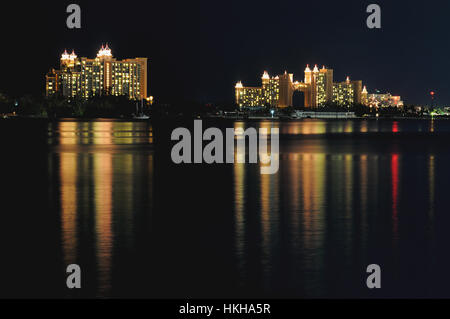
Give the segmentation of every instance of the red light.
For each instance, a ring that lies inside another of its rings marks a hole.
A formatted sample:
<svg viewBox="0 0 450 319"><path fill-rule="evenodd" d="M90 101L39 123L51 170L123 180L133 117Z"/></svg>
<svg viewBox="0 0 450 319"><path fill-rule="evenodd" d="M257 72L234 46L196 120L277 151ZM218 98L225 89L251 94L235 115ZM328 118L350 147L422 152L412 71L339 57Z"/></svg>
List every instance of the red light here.
<svg viewBox="0 0 450 319"><path fill-rule="evenodd" d="M433 96L436 94L434 93L436 92L432 91L429 93Z"/></svg>
<svg viewBox="0 0 450 319"><path fill-rule="evenodd" d="M398 122L393 122L392 128L392 132L395 133L399 132L398 126Z"/></svg>

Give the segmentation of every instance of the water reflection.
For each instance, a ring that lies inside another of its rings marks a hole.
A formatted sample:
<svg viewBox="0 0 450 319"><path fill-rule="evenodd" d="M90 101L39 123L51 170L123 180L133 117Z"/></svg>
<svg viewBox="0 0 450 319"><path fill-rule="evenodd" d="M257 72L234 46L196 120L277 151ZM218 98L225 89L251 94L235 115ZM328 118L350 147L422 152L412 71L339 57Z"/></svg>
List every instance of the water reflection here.
<svg viewBox="0 0 450 319"><path fill-rule="evenodd" d="M279 216L280 212L279 201L279 192L278 175L273 175L263 174L261 177L260 188L261 226L262 242L261 240L262 254L262 267L265 290L270 289L271 272L273 271L274 260L274 256L276 249L276 243L279 239Z"/></svg>
<svg viewBox="0 0 450 319"><path fill-rule="evenodd" d="M364 119L342 120L332 120L306 119L301 121L271 122L267 122L280 127L280 134L293 135L321 135L325 134L354 133L378 133L376 132L387 133L416 132L450 132L450 121L433 119L429 120L388 120Z"/></svg>
<svg viewBox="0 0 450 319"><path fill-rule="evenodd" d="M280 171L274 175L259 175L252 165L234 164L235 253L243 287L250 282L248 274L255 270L248 261L255 249L261 247L261 270L263 289L267 291L276 291L283 296L286 291L304 289L308 297L323 297L335 289L338 296L346 279L333 279L338 272L344 278L353 278L356 287L360 287L359 278L354 276L357 267L361 268L373 262L374 255L381 262L394 262L395 267L400 267L398 256L401 231L404 177L401 172L404 162L415 160L420 155L404 154L394 145L379 152L374 144L368 153L352 147L353 140L346 140L341 148L334 143L324 140L305 140L296 143L295 147L285 145L280 152ZM432 226L435 201L435 155L429 155L427 167L415 167L414 174L407 177L413 178L422 171L426 173L428 183L419 185L429 193L428 215ZM249 220L244 216L253 216L261 226L261 236L250 236ZM264 126L279 127L292 133L292 125L281 123L265 123ZM393 132L399 132L401 125L397 122L388 124ZM322 124L316 130L299 128L300 132L321 132ZM260 209L255 209L254 200L260 201ZM342 132L350 131L348 125L343 125ZM378 252L379 247L385 248L384 255ZM408 216L404 216L403 223L409 223ZM405 210L411 206L407 203Z"/></svg>
<svg viewBox="0 0 450 319"><path fill-rule="evenodd" d="M360 205L359 209L361 216L361 220L360 218L361 225L358 231L360 235L361 239L361 247L367 247L368 214L369 192L369 159L368 155L364 154L360 156L359 163L359 177L360 175L359 183L360 201ZM362 249L360 254L365 254L364 249Z"/></svg>
<svg viewBox="0 0 450 319"><path fill-rule="evenodd" d="M152 206L153 151L145 151L135 152L131 149L120 147L127 141L134 143L135 138L123 139L117 144L118 128L131 128L137 124L106 122L91 123L75 122L62 122L57 129L61 134L58 143L75 146L70 149L55 147L52 160L59 163L59 185L63 260L65 265L76 263L81 265L95 265L95 272L91 268L87 273L93 274L92 281L87 290L91 289L96 296L110 296L112 289L113 261L114 253L127 254L135 248L133 229L137 219L135 212L137 207L147 215ZM87 142L93 147L87 153L80 147ZM141 195L135 194L134 185L145 186L138 190ZM92 247L95 258L94 264L89 255ZM83 130L88 130L90 137L83 137ZM142 128L142 124L138 123L138 127ZM144 190L146 196L141 196ZM122 239L119 243L116 238ZM143 178L145 183L140 182Z"/></svg>
<svg viewBox="0 0 450 319"><path fill-rule="evenodd" d="M54 187L58 190L58 207L61 217L61 245L64 263L80 263L95 273L93 290L96 296L126 296L129 290L120 290L129 279L136 272L134 284L161 276L161 286L166 285L166 278L183 278L194 270L195 276L189 283L199 281L201 287L219 273L231 287L238 287L228 295L284 297L361 297L361 269L374 262L386 265L395 274L401 273L410 260L436 258L436 238L448 238L436 219L447 219L444 190L449 186L447 165L450 155L446 148L437 148L413 139L396 140L413 127L401 121L310 121L297 122L235 122L234 127L279 128L282 133L303 135L297 139L280 139L280 169L275 175L260 175L260 164L244 164L245 153L237 148L234 164L217 168L213 166L172 167L169 161L150 147L151 127L146 123L104 122L65 122L50 125L50 138L57 177ZM200 194L194 178L205 171L214 176L210 178L201 177L210 184L203 187L219 192L227 201L214 203ZM363 140L350 136L375 131L398 133L387 138ZM153 212L153 201L158 202L157 235L148 237L150 216ZM215 260L214 267L199 268L194 257L185 264L185 257L192 255L205 261ZM140 291L139 297L158 296L150 284ZM430 122L413 122L416 130L430 131ZM335 139L316 135L330 132L341 132L343 137ZM175 205L179 197L192 201L188 206L196 209L183 211L185 202ZM446 124L435 121L434 132L446 130ZM174 279L169 289L187 289ZM186 180L170 173L174 172L186 172ZM206 297L212 292L204 290L197 294ZM159 165L156 178L153 170L155 161ZM159 196L153 197L155 185L159 187ZM214 295L224 290L219 283ZM168 215L167 207L180 208L171 210ZM151 268L160 271L151 275ZM221 267L220 261L230 262ZM216 247L224 248L216 253ZM148 249L152 245L158 248Z"/></svg>
<svg viewBox="0 0 450 319"><path fill-rule="evenodd" d="M111 275L111 264L113 244L112 215L112 193L113 189L112 178L112 155L109 153L99 153L93 156L94 166L94 180L95 186L94 190L95 206L95 224L96 246L96 253L99 277L98 278L100 291L99 292L100 295L105 295L110 291ZM107 141L109 137L106 135L105 140Z"/></svg>
<svg viewBox="0 0 450 319"><path fill-rule="evenodd" d="M149 123L145 121L140 122L104 121L67 121L52 123L49 124L49 144L72 145L109 145L132 144L153 144L153 134L152 129Z"/></svg>
<svg viewBox="0 0 450 319"><path fill-rule="evenodd" d="M65 266L74 263L77 259L77 224L77 178L77 153L65 153L60 156L61 160L60 169L60 179L61 181L60 186L62 225L61 224L62 232L62 242L64 257Z"/></svg>
<svg viewBox="0 0 450 319"><path fill-rule="evenodd" d="M246 243L245 234L245 223L246 225L245 212L246 188L245 173L244 164L235 164L234 167L234 199L235 207L234 205L235 219L234 221L235 225L235 236L234 241L236 248L235 247L236 254L237 266L240 278L239 279L239 285L242 286L244 281L245 273L245 265L247 264L245 250Z"/></svg>
<svg viewBox="0 0 450 319"><path fill-rule="evenodd" d="M396 242L398 239L398 216L399 194L399 154L392 154L391 159L391 165L392 187L392 209L393 231L393 238Z"/></svg>

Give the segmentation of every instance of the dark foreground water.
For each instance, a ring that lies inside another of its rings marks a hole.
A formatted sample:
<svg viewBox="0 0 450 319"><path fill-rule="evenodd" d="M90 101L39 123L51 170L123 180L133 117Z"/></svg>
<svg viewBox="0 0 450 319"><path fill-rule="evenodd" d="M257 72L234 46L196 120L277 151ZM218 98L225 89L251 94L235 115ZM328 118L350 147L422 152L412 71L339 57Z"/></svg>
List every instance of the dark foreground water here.
<svg viewBox="0 0 450 319"><path fill-rule="evenodd" d="M277 297L295 298L396 297L450 297L450 143L450 121L406 120L307 120L296 122L238 122L208 123L224 127L280 127L280 171L274 175L261 175L258 164L195 165L173 165L170 159L170 129L152 127L148 122L96 121L85 122L67 121L52 123L36 121L11 120L0 122L2 185L0 223L0 297L131 297L148 298ZM82 289L70 292L65 285L65 267L73 262L82 267ZM375 292L366 288L366 266L375 263L382 267L382 289Z"/></svg>

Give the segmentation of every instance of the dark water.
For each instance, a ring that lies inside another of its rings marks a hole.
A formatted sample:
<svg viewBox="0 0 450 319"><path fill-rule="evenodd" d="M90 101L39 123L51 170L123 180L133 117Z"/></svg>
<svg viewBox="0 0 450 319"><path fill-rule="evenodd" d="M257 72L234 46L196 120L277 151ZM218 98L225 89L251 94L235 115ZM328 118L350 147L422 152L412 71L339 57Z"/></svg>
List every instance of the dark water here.
<svg viewBox="0 0 450 319"><path fill-rule="evenodd" d="M224 127L280 127L280 169L276 175L261 175L258 164L174 165L170 159L170 130L144 122L98 121L86 122L67 121L52 123L33 121L5 121L0 123L2 138L2 211L0 217L0 235L2 251L0 297L131 297L148 298L277 297L297 298L396 297L450 297L450 259L448 245L450 241L450 121L406 120L307 120L296 122L248 122L208 123ZM82 290L70 291L65 286L65 267L73 262L82 266ZM375 263L382 268L382 289L375 292L366 288L366 266Z"/></svg>

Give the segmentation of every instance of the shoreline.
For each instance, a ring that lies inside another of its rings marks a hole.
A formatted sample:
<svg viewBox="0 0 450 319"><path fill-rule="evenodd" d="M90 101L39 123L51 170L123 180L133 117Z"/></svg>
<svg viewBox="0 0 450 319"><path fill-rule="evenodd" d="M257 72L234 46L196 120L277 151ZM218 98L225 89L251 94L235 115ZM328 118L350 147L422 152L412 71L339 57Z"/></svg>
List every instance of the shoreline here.
<svg viewBox="0 0 450 319"><path fill-rule="evenodd" d="M334 117L312 118L299 118L271 117L213 117L208 116L202 117L171 117L159 118L156 120L165 122L167 121L194 120L217 121L235 121L256 122L260 121L281 122L291 122L314 121L318 120L335 121L362 120L372 121L385 120L396 120L394 121L403 120L450 120L450 117L431 116L425 117L401 117L397 116L391 117L365 117L339 118ZM151 118L147 119L124 118L104 117L86 118L68 117L55 118L41 117L32 117L15 116L11 117L6 117L0 118L0 121L28 120L37 121L60 122L70 121L71 122L107 121L128 122L151 122L155 120Z"/></svg>

